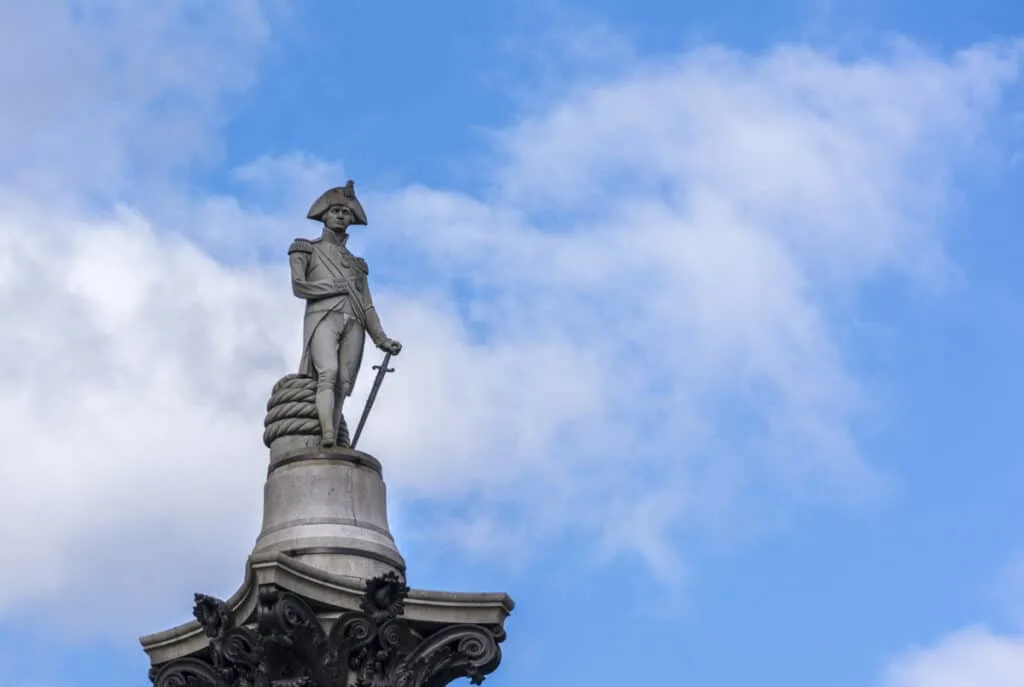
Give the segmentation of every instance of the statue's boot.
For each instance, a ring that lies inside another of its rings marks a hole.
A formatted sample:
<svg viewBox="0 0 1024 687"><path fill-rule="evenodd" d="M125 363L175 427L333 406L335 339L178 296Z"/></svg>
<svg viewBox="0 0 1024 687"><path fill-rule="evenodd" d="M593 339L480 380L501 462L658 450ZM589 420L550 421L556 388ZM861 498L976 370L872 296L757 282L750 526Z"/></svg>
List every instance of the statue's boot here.
<svg viewBox="0 0 1024 687"><path fill-rule="evenodd" d="M346 427L343 412L344 402L349 392L351 385L346 382L342 382L340 386L339 392L334 399L334 406L333 423L334 431L335 445L347 448L350 446L348 441Z"/></svg>
<svg viewBox="0 0 1024 687"><path fill-rule="evenodd" d="M336 434L333 415L334 395L334 390L330 388L322 388L317 390L316 399L316 407L321 429L321 446L326 448L333 447L336 442Z"/></svg>

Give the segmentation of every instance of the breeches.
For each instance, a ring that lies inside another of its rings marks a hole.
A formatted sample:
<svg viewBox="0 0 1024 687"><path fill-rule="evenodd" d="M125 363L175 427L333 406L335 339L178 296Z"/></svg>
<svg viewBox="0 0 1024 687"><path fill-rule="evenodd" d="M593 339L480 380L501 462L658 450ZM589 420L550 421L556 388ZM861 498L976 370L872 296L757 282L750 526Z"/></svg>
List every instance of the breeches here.
<svg viewBox="0 0 1024 687"><path fill-rule="evenodd" d="M313 367L317 374L318 386L336 388L340 395L346 396L350 394L355 383L361 362L365 337L364 329L361 323L353 317L331 312L325 316L321 313L310 313L307 317L318 319L323 317L310 336L309 345L309 353Z"/></svg>

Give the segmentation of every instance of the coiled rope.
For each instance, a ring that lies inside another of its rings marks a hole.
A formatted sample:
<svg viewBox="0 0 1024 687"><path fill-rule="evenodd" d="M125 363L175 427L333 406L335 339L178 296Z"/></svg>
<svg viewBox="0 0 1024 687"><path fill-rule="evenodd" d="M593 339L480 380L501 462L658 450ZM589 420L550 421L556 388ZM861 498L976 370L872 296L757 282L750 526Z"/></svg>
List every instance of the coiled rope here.
<svg viewBox="0 0 1024 687"><path fill-rule="evenodd" d="M280 438L295 436L318 437L322 434L315 403L317 382L313 378L296 374L289 374L279 380L274 386L267 404L267 412L264 422L263 442L269 448L273 442ZM346 421L342 417L338 440L338 446L349 446L349 434Z"/></svg>

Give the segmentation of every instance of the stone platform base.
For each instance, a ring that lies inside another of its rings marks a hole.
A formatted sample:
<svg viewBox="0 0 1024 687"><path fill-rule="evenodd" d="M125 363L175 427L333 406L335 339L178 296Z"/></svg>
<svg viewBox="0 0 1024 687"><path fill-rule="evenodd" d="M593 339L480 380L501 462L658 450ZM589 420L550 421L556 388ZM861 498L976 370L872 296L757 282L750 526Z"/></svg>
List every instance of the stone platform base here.
<svg viewBox="0 0 1024 687"><path fill-rule="evenodd" d="M390 572L404 574L405 562L397 549L389 529L386 504L386 489L380 464L372 455L350 449L299 448L291 451L272 451L265 488L262 530L255 545L254 554L281 552L330 574L366 580Z"/></svg>
<svg viewBox="0 0 1024 687"><path fill-rule="evenodd" d="M465 676L477 684L498 666L502 657L499 645L505 637L504 622L514 605L506 594L445 593L409 589L394 571L363 582L325 572L278 551L253 555L248 562L246 578L242 586L227 602L197 594L194 612L196 620L140 640L151 661L150 677L156 687L440 687Z"/></svg>

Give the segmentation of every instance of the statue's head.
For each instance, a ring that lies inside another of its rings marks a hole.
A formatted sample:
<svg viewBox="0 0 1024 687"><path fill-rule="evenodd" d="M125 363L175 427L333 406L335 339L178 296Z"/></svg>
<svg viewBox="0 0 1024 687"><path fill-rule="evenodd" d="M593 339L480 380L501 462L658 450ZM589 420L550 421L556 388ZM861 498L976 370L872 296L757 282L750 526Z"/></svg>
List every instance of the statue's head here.
<svg viewBox="0 0 1024 687"><path fill-rule="evenodd" d="M322 217L323 224L329 229L338 232L343 231L353 224L354 216L351 210L347 205L337 204L332 204L324 213Z"/></svg>
<svg viewBox="0 0 1024 687"><path fill-rule="evenodd" d="M365 213L355 194L353 181L349 180L345 186L330 189L320 196L313 204L307 214L308 219L324 222L325 227L334 231L343 231L350 225L366 225L367 221Z"/></svg>

